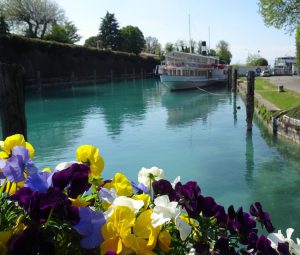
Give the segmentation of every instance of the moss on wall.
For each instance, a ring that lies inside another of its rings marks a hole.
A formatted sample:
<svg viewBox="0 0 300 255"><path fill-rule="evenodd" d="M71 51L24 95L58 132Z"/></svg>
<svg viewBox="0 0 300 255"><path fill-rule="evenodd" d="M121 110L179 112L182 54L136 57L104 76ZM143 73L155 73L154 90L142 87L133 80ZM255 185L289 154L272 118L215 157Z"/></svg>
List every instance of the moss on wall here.
<svg viewBox="0 0 300 255"><path fill-rule="evenodd" d="M25 38L20 36L12 35L6 36L0 35L0 61L6 63L15 63L20 64L25 68L27 80L35 79L39 70L41 78L66 77L70 77L73 72L76 77L92 76L96 70L97 78L110 76L113 72L114 77L119 77L124 74L145 73L151 73L159 62L158 60L151 57L142 57L132 54L121 52L116 52L105 50L101 50L75 45L71 45L34 39Z"/></svg>

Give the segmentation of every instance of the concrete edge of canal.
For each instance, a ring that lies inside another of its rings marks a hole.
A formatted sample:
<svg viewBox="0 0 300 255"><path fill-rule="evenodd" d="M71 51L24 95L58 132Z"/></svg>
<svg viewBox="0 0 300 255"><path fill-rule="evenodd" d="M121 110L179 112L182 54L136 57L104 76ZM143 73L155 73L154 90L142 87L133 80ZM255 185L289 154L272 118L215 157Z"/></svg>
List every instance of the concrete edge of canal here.
<svg viewBox="0 0 300 255"><path fill-rule="evenodd" d="M279 135L300 145L300 119L292 118L284 114L284 111L283 111L268 101L259 94L255 92L255 112L258 117L263 120L268 129L276 135ZM242 80L238 80L237 84L238 90L244 100L246 96L247 86Z"/></svg>

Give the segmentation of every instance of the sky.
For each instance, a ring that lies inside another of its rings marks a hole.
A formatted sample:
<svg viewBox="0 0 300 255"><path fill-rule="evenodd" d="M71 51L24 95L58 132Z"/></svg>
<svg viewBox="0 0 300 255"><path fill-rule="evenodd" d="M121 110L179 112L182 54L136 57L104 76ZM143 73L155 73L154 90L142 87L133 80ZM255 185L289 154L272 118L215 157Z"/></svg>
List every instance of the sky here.
<svg viewBox="0 0 300 255"><path fill-rule="evenodd" d="M88 37L98 35L100 23L107 11L114 14L119 24L120 28L128 25L137 26L143 33L144 37L150 36L156 37L163 47L168 42L174 43L178 40L182 40L189 41L189 16L190 18L191 39L197 41L206 41L210 48L214 49L216 45L220 40L224 40L229 43L229 48L233 56L231 64L245 64L248 54L258 54L267 59L270 65L273 65L276 57L289 56L295 56L295 35L270 27L264 25L263 19L258 10L257 0L170 0L56 0L60 7L65 10L66 17L76 25L82 38L79 44L83 44Z"/></svg>

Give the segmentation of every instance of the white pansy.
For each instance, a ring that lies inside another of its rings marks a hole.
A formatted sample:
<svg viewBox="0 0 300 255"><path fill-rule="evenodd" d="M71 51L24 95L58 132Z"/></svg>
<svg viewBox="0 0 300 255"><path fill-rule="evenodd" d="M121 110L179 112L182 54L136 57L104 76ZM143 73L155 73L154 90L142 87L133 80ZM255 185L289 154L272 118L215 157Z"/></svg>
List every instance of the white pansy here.
<svg viewBox="0 0 300 255"><path fill-rule="evenodd" d="M192 227L188 224L184 220L180 218L180 215L177 215L175 219L175 224L177 229L180 233L180 237L182 241L185 241L189 234L191 233Z"/></svg>
<svg viewBox="0 0 300 255"><path fill-rule="evenodd" d="M150 188L151 178L150 180L150 175L152 175L153 176L155 180L159 180L164 178L164 172L163 170L159 168L154 166L155 167L153 167L149 169L143 167L139 172L138 175L138 182L143 184L147 187Z"/></svg>
<svg viewBox="0 0 300 255"><path fill-rule="evenodd" d="M170 202L169 197L166 195L165 195L157 197L154 201L155 207L154 206L153 212L151 216L152 222L152 227L156 227L168 222L173 218L174 220L180 213L180 209L177 208L178 203L176 202Z"/></svg>
<svg viewBox="0 0 300 255"><path fill-rule="evenodd" d="M179 176L177 176L173 182L171 184L173 189L175 189L176 184L181 181L181 177Z"/></svg>
<svg viewBox="0 0 300 255"><path fill-rule="evenodd" d="M75 163L79 163L81 162L74 161L71 161L67 162L62 162L58 164L55 168L55 171L61 171L68 168L73 164Z"/></svg>
<svg viewBox="0 0 300 255"><path fill-rule="evenodd" d="M144 206L144 202L141 200L137 200L124 196L119 196L114 199L114 200L111 207L107 210L104 213L105 220L106 219L108 219L112 214L114 210L117 206L125 206L129 208L136 214L138 213L140 209Z"/></svg>
<svg viewBox="0 0 300 255"><path fill-rule="evenodd" d="M267 238L271 241L271 246L276 249L277 249L278 243L287 243L289 244L289 248L292 253L298 255L300 255L300 241L297 237L297 245L291 238L292 234L294 231L294 229L290 228L289 227L286 231L286 236L285 238L280 229L277 233L273 233L269 234Z"/></svg>

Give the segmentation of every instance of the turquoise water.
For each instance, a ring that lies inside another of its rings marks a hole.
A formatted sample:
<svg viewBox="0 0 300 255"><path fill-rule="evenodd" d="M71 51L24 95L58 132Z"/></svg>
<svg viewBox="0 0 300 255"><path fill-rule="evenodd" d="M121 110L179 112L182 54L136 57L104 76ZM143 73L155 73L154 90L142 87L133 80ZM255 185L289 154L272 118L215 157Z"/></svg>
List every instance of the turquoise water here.
<svg viewBox="0 0 300 255"><path fill-rule="evenodd" d="M27 93L26 107L29 139L36 149L35 161L40 168L49 167L53 168L60 162L74 160L76 148L83 144L92 144L100 148L100 152L105 161L104 178L110 178L118 171L123 173L133 180L137 180L137 173L143 167L157 166L164 169L167 179L172 180L180 174L182 181L197 180L204 194L215 197L217 202L227 207L232 204L248 209L250 204L256 201L261 201L265 209L270 212L274 224L285 231L286 227L295 227L300 238L300 222L298 218L300 214L300 147L277 139L268 134L261 124L255 119L252 135L247 134L245 124L245 106L240 97L234 98L227 88L212 90L208 94L198 90L170 93L156 80L118 82L97 86L86 86L47 90L43 90L41 95L34 93Z"/></svg>

